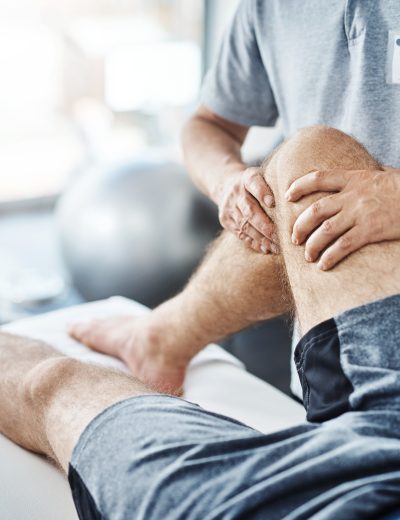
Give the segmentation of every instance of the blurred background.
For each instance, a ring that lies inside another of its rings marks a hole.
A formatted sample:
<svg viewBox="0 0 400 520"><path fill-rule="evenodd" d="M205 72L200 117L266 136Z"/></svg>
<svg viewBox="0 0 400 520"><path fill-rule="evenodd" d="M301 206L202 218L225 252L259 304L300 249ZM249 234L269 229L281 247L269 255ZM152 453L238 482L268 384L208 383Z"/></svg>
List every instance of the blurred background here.
<svg viewBox="0 0 400 520"><path fill-rule="evenodd" d="M237 0L33 0L0 0L0 323L95 299L121 294L153 307L180 290L202 257L207 245L220 230L215 207L194 189L184 169L180 144L180 131L185 121L196 107L203 76L215 57L221 37L237 5ZM287 392L289 377L287 328L283 320L276 320L226 339L224 346L243 360L251 371ZM249 163L257 163L277 142L280 129L253 129L245 145L244 154Z"/></svg>

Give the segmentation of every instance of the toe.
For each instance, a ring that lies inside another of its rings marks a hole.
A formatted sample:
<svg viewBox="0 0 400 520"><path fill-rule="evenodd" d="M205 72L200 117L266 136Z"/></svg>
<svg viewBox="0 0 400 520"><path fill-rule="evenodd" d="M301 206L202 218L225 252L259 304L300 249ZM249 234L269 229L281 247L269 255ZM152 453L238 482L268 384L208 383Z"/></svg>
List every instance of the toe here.
<svg viewBox="0 0 400 520"><path fill-rule="evenodd" d="M75 339L83 343L88 343L90 338L91 325L87 323L74 323L76 324L71 324L68 328L68 334Z"/></svg>

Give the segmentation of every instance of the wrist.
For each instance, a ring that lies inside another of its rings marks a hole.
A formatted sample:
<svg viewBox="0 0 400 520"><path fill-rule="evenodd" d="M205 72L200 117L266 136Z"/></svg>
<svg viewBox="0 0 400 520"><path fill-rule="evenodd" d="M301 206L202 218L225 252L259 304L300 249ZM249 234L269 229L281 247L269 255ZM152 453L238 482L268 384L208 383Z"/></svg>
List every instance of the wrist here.
<svg viewBox="0 0 400 520"><path fill-rule="evenodd" d="M248 167L247 165L241 162L233 162L228 165L224 167L221 174L218 178L215 183L212 187L210 191L210 198L219 206L221 203L224 196L226 183L230 180L236 175L242 174Z"/></svg>

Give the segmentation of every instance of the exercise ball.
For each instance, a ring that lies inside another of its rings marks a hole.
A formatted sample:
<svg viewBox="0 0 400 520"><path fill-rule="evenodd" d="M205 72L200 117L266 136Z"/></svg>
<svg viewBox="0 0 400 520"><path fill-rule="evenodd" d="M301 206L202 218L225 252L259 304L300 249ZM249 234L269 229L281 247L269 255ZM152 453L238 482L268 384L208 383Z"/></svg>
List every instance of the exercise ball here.
<svg viewBox="0 0 400 520"><path fill-rule="evenodd" d="M204 254L207 245L220 230L216 207L195 189L183 168L176 164L148 162L136 162L117 167L94 168L76 178L60 197L56 210L62 254L73 285L87 302L115 295L126 296L152 307L177 293L184 285Z"/></svg>

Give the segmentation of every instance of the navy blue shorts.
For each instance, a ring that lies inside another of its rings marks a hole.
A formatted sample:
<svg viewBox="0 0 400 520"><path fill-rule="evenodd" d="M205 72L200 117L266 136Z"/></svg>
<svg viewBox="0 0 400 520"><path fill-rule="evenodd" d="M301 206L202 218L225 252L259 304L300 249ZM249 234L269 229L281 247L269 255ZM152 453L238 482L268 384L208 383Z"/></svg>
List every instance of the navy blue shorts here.
<svg viewBox="0 0 400 520"><path fill-rule="evenodd" d="M89 424L75 448L70 466L69 480L77 509L81 519L139 520L278 519L337 519L400 518L400 474L400 294L350 310L313 328L301 341L296 350L296 363L303 389L308 422L280 432L266 435L236 421L204 410L196 405L171 396L149 395L127 399L106 409Z"/></svg>

